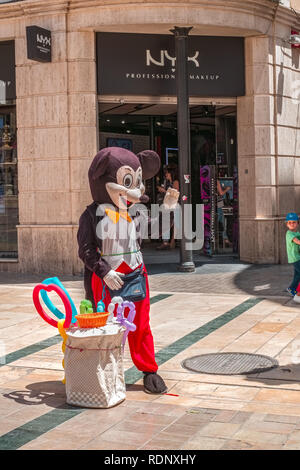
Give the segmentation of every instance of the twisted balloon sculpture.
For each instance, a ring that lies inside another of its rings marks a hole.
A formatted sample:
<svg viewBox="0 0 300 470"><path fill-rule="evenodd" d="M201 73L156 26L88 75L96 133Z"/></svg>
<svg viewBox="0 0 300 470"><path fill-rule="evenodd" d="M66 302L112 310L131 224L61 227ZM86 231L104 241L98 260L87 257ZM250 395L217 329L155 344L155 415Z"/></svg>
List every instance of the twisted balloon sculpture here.
<svg viewBox="0 0 300 470"><path fill-rule="evenodd" d="M114 317L114 313L115 305L118 304L117 311L117 316L116 321L120 324L126 328L123 338L122 343L122 351L124 352L125 343L128 335L130 331L134 332L136 330L136 326L133 322L136 314L136 311L134 303L129 301L123 301L122 297L114 297L111 302L108 306L108 310L110 314L108 319L108 323L113 321ZM126 308L129 308L129 312L127 318L124 317L124 312Z"/></svg>
<svg viewBox="0 0 300 470"><path fill-rule="evenodd" d="M124 353L124 350L126 339L130 331L134 332L136 330L136 326L133 322L134 319L136 314L136 311L134 303L129 301L123 301L122 303L118 305L117 312L117 320L120 324L126 328L126 330L123 337L122 344L122 349ZM125 308L129 308L129 312L127 318L124 317L124 312Z"/></svg>

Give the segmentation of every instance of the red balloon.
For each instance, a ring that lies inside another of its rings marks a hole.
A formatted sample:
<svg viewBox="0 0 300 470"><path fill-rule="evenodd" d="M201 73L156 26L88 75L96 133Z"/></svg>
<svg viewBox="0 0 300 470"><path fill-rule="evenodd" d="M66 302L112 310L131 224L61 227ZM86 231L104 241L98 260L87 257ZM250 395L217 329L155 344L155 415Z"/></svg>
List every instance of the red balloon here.
<svg viewBox="0 0 300 470"><path fill-rule="evenodd" d="M46 290L47 292L54 291L57 293L62 300L64 304L65 310L65 316L64 327L65 329L69 327L71 323L72 317L72 308L68 298L63 290L59 286L52 284L47 285L39 284L34 287L33 293L33 301L37 311L42 318L48 323L53 326L57 328L57 321L47 315L47 314L43 309L40 302L39 296L40 290Z"/></svg>

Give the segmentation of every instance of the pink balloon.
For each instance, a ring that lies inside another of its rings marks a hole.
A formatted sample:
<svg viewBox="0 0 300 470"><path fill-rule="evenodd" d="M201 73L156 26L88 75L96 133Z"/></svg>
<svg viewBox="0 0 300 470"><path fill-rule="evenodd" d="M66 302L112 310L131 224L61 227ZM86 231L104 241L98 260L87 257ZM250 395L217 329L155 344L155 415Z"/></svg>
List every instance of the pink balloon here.
<svg viewBox="0 0 300 470"><path fill-rule="evenodd" d="M44 290L48 292L55 291L63 301L65 309L65 317L64 328L68 328L70 326L72 318L72 308L68 298L65 293L61 288L56 285L52 284L47 285L39 283L41 284L36 285L33 291L33 301L36 309L40 316L48 323L53 326L57 328L57 321L50 317L43 309L40 302L39 296L40 290Z"/></svg>

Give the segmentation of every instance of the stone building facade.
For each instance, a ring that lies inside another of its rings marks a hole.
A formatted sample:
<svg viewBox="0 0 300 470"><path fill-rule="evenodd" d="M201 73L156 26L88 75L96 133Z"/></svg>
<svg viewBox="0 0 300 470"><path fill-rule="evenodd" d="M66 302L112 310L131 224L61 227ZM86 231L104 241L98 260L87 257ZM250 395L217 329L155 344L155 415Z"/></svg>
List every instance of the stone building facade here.
<svg viewBox="0 0 300 470"><path fill-rule="evenodd" d="M193 26L193 34L215 36L240 36L245 38L245 60L246 94L236 99L237 111L239 192L240 260L252 263L286 263L284 239L284 218L287 211L300 211L300 93L299 48L292 48L288 40L292 31L300 28L299 21L288 0L280 3L268 0L217 0L174 1L116 0L27 0L0 4L0 41L14 40L15 45L16 75L16 108L18 144L18 180L19 222L17 227L18 239L18 260L0 261L0 269L28 272L79 273L83 268L78 256L76 236L79 217L85 206L91 202L86 174L91 160L97 151L99 142L97 118L98 100L96 78L95 32L129 32L155 34L167 34L173 26ZM26 28L35 24L52 32L52 62L43 63L27 59ZM174 103L174 99L161 97L161 101Z"/></svg>

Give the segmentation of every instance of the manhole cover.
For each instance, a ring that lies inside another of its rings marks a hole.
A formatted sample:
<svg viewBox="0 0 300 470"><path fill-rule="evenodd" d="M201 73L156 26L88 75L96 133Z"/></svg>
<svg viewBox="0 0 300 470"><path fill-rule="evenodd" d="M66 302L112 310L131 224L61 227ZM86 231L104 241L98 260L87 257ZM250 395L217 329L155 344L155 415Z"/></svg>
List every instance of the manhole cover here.
<svg viewBox="0 0 300 470"><path fill-rule="evenodd" d="M233 352L229 353L217 353L200 355L189 358L182 362L182 366L186 369L196 372L209 374L226 375L240 375L263 372L278 366L278 362L274 359L264 355L244 353L238 353Z"/></svg>

